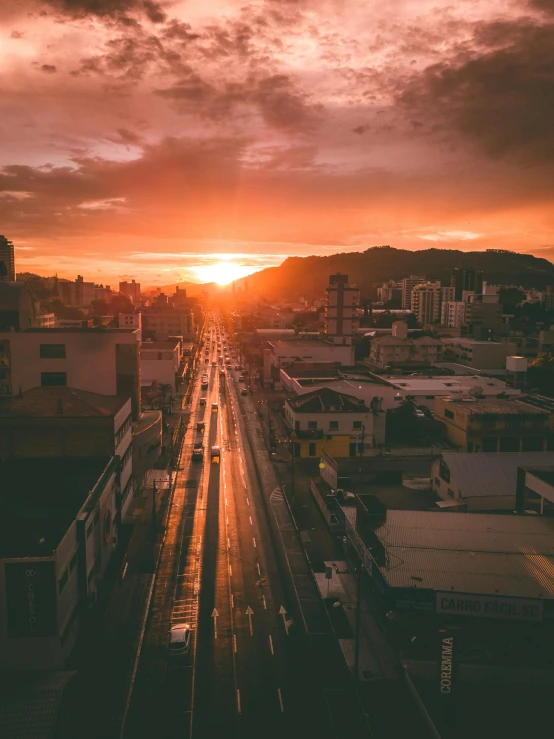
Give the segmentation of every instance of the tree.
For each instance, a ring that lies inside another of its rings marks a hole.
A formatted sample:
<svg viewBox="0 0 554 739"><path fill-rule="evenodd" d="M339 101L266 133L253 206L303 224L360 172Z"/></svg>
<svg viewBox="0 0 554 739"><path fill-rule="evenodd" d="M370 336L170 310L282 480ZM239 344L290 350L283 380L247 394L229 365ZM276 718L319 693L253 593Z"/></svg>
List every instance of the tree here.
<svg viewBox="0 0 554 739"><path fill-rule="evenodd" d="M108 313L116 317L119 313L134 313L134 307L130 299L123 295L113 295L110 300L108 307Z"/></svg>

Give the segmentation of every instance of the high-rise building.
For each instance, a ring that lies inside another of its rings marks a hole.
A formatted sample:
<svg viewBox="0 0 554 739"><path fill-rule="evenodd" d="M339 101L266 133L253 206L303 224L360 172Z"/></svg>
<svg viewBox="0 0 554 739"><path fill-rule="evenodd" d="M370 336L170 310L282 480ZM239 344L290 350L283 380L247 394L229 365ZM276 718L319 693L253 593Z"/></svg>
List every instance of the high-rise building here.
<svg viewBox="0 0 554 739"><path fill-rule="evenodd" d="M13 243L4 236L0 234L0 280L16 281L15 266L14 247Z"/></svg>
<svg viewBox="0 0 554 739"><path fill-rule="evenodd" d="M440 320L441 314L441 286L440 281L432 282L420 283L413 285L411 296L411 309L420 324L425 324L434 323Z"/></svg>
<svg viewBox="0 0 554 739"><path fill-rule="evenodd" d="M402 310L411 310L411 299L413 287L418 284L424 283L426 282L425 278L417 276L412 276L401 279L402 297Z"/></svg>
<svg viewBox="0 0 554 739"><path fill-rule="evenodd" d="M465 324L466 320L467 301L446 301L442 303L441 312L441 324L450 328L459 328Z"/></svg>
<svg viewBox="0 0 554 739"><path fill-rule="evenodd" d="M338 273L329 277L329 285L326 289L325 324L325 332L329 340L336 344L351 344L353 334L358 327L359 321L357 314L360 292L358 288L348 284L348 276Z"/></svg>
<svg viewBox="0 0 554 739"><path fill-rule="evenodd" d="M58 293L61 301L67 306L80 307L88 307L96 298L96 289L93 282L85 282L82 276L78 275L75 281L58 281Z"/></svg>
<svg viewBox="0 0 554 739"><path fill-rule="evenodd" d="M119 283L119 293L127 297L135 304L140 304L140 283L136 283L134 279L131 282L123 281Z"/></svg>
<svg viewBox="0 0 554 739"><path fill-rule="evenodd" d="M451 285L455 290L455 294L453 300L458 301L463 300L463 291L470 291L481 294L483 285L483 273L472 269L466 269L462 267L458 267L453 270L451 277Z"/></svg>

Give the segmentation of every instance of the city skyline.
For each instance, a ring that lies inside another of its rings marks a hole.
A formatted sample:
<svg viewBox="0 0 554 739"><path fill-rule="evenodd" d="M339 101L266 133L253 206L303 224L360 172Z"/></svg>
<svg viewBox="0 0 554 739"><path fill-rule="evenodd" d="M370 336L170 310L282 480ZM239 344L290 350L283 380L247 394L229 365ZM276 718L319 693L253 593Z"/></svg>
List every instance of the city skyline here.
<svg viewBox="0 0 554 739"><path fill-rule="evenodd" d="M550 132L553 14L547 3L531 0L448 3L399 1L385 6L344 0L286 2L253 0L240 7L228 1L178 2L27 0L0 11L0 41L4 63L2 100L4 145L0 159L0 215L4 231L17 247L18 269L43 273L54 263L61 277L82 273L113 282L135 273L143 282L210 281L205 275L223 274L222 255L242 254L228 263L236 276L278 263L287 256L359 250L384 242L400 248L515 249L551 259L554 252Z"/></svg>

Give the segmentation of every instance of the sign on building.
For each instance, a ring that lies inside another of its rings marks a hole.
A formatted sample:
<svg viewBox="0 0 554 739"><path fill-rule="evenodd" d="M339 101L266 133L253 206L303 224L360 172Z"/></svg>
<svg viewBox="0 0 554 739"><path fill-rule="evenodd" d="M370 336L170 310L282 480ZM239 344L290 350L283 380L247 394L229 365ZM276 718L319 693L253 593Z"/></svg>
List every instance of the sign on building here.
<svg viewBox="0 0 554 739"><path fill-rule="evenodd" d="M448 592L444 593L438 592L436 596L436 612L445 614L509 620L542 621L543 617L543 602L539 600L524 599Z"/></svg>
<svg viewBox="0 0 554 739"><path fill-rule="evenodd" d="M56 587L55 566L53 561L5 563L8 634L11 637L40 637L56 635L57 631Z"/></svg>

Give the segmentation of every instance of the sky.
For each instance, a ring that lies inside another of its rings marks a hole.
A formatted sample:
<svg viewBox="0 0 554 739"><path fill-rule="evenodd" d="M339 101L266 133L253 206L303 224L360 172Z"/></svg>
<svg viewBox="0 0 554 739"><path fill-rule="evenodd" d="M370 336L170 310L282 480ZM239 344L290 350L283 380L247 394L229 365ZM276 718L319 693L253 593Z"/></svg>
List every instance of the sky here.
<svg viewBox="0 0 554 739"><path fill-rule="evenodd" d="M148 284L232 279L296 256L360 250L379 244L411 249L435 247L474 250L505 248L554 259L554 0L195 0L20 0L0 6L0 231L16 244L16 269L72 277L78 273L103 284L134 276Z"/></svg>

